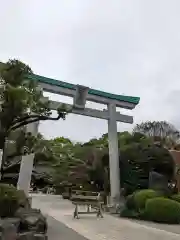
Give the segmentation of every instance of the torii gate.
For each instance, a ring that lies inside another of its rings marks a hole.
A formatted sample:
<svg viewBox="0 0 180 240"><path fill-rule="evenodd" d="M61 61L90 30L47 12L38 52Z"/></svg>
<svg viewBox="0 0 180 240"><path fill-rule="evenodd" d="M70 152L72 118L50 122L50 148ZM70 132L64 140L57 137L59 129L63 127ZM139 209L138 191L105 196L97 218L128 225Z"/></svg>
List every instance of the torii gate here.
<svg viewBox="0 0 180 240"><path fill-rule="evenodd" d="M69 107L72 107L72 113L80 115L88 116L96 118L104 119L108 121L108 128L109 150L110 172L110 178L111 200L113 202L120 197L120 188L119 153L118 149L117 128L117 123L115 122L133 123L133 117L131 116L121 114L116 111L116 107L119 107L127 109L134 109L137 104L139 103L140 99L139 97L133 97L121 95L112 94L89 88L84 86L76 85L69 83L52 79L37 75L31 75L27 78L33 81L37 81L40 87L46 92L72 97L73 99L73 105L65 104ZM34 154L27 156L23 156L20 172L19 176L18 187L28 192L30 184L33 165ZM107 110L97 110L85 107L86 103L86 100L98 103L107 105ZM28 126L31 128L27 130L37 134L38 129L38 124L36 123ZM51 101L50 105L52 110L56 110L62 102ZM28 157L28 161L24 161L27 159Z"/></svg>

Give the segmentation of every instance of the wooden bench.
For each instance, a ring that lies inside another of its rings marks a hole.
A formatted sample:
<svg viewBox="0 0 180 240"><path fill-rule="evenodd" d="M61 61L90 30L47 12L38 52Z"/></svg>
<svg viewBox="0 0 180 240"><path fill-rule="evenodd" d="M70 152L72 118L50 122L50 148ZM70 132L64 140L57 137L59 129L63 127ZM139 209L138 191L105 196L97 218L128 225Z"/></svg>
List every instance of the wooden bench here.
<svg viewBox="0 0 180 240"><path fill-rule="evenodd" d="M73 190L71 196L71 200L72 202L75 206L74 214L74 218L79 218L79 214L96 214L98 218L99 217L103 218L102 209L102 205L103 203L102 198L100 193L96 192L85 191L77 190ZM79 211L79 206L87 206L87 210L85 211ZM93 211L91 211L91 209L96 209Z"/></svg>

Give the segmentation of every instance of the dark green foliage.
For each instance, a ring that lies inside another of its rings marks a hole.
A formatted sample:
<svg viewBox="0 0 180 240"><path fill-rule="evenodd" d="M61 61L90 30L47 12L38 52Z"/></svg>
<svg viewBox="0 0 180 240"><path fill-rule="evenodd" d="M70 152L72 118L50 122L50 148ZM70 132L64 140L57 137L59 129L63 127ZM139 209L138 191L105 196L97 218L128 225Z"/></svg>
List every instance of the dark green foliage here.
<svg viewBox="0 0 180 240"><path fill-rule="evenodd" d="M145 218L152 221L159 222L163 223L176 224L180 223L180 203L176 202L176 201L161 197L157 197L159 198L155 198L147 200L144 214Z"/></svg>
<svg viewBox="0 0 180 240"><path fill-rule="evenodd" d="M53 179L55 186L64 181L71 183L75 182L84 186L87 186L93 182L92 186L94 190L105 191L108 195L110 190L109 167L109 158L108 149L106 149L107 135L105 134L99 139L94 139L88 143L82 145L78 143L73 143L68 139L62 137L47 141L41 142L45 145L43 152L39 150L35 158L37 165L43 162L47 166L54 168ZM119 144L120 148L120 168L121 186L124 190L124 196L131 195L135 190L147 189L149 184L149 171L154 170L152 169L161 171L163 168L163 173L168 175L168 178L171 179L174 166L174 164L171 156L167 150L160 146L153 145L152 139L147 137L140 133L131 134L127 132L118 133Z"/></svg>
<svg viewBox="0 0 180 240"><path fill-rule="evenodd" d="M30 153L35 151L34 147L37 143L35 138L29 133L24 135L24 127L30 123L37 122L41 120L59 120L60 118L64 119L67 112L67 110L64 105L60 105L57 111L57 117L50 117L52 113L50 107L50 102L46 100L43 96L43 91L38 89L37 83L31 80L27 77L33 74L33 73L29 66L16 59L12 59L14 60L10 60L4 64L0 62L0 98L1 102L0 115L0 147L3 151L2 163L1 168L2 180L3 178L3 169L9 153L6 143L10 144L8 140L12 140L11 137L12 132L16 131L22 131L22 134L19 132L19 136L14 140L17 150L11 155L15 156L19 156Z"/></svg>
<svg viewBox="0 0 180 240"><path fill-rule="evenodd" d="M126 205L125 203L126 206L129 210L136 209L135 201L134 198L134 194L130 194L132 195L128 195L126 199Z"/></svg>
<svg viewBox="0 0 180 240"><path fill-rule="evenodd" d="M75 143L75 144L68 139L61 137L50 141L45 140L41 137L40 141L36 144L37 146L35 158L35 167L42 166L43 165L54 171L51 172L53 184L57 185L65 181L71 183L75 183L84 187L91 185L94 191L105 191L107 196L110 190L109 165L109 158L108 149L106 149L107 143L107 133L99 139L94 139L88 143L82 145L79 143ZM137 190L147 189L149 184L149 171L156 170L168 176L168 180L172 178L172 174L174 167L174 163L171 156L167 150L160 146L157 146L152 143L152 139L147 137L140 133L131 134L127 132L118 133L118 137L120 149L120 161L119 159L120 166L121 188L123 188L123 195L126 196L131 194Z"/></svg>
<svg viewBox="0 0 180 240"><path fill-rule="evenodd" d="M173 196L172 194L171 199L180 203L180 194L176 194L174 195Z"/></svg>
<svg viewBox="0 0 180 240"><path fill-rule="evenodd" d="M17 191L15 187L5 184L0 184L0 217L12 217L15 213L19 206L19 197L17 193Z"/></svg>
<svg viewBox="0 0 180 240"><path fill-rule="evenodd" d="M136 210L132 209L129 209L126 207L122 209L120 213L120 216L126 218L138 219L139 218L139 214Z"/></svg>
<svg viewBox="0 0 180 240"><path fill-rule="evenodd" d="M126 195L128 195L139 189L147 189L149 184L149 172L153 170L166 176L170 181L173 177L175 166L173 159L168 150L162 147L163 146L159 146L152 144L148 144L145 140L145 143L141 142L142 143L133 143L129 145L125 148L121 150L120 159L120 165L121 187L126 188Z"/></svg>
<svg viewBox="0 0 180 240"><path fill-rule="evenodd" d="M149 163L145 160L145 156L143 156L143 154L139 149L138 143L137 145L131 145L123 151L121 151L120 160L120 171L121 183L121 187L125 188L125 192L127 196L128 195L132 193L138 189L148 188L149 167Z"/></svg>
<svg viewBox="0 0 180 240"><path fill-rule="evenodd" d="M142 190L138 191L133 194L129 195L126 199L126 203L120 214L121 217L124 217L138 219L152 221L163 223L175 224L180 223L180 203L178 202L180 198L178 194L171 197L173 199L166 198L162 196L162 193L149 189L145 189L147 190Z"/></svg>
<svg viewBox="0 0 180 240"><path fill-rule="evenodd" d="M59 184L53 186L55 191L56 196L57 195L61 195L64 191L64 186L59 183Z"/></svg>
<svg viewBox="0 0 180 240"><path fill-rule="evenodd" d="M146 202L148 199L155 198L161 195L160 193L150 189L145 189L147 190L141 190L136 192L133 197L135 206L136 209L141 211L141 210L145 208Z"/></svg>
<svg viewBox="0 0 180 240"><path fill-rule="evenodd" d="M174 161L172 157L167 149L161 146L157 145L151 145L151 146L144 150L147 155L147 160L149 161L150 165L150 169L155 171L166 176L170 180L173 178L175 169L175 165Z"/></svg>

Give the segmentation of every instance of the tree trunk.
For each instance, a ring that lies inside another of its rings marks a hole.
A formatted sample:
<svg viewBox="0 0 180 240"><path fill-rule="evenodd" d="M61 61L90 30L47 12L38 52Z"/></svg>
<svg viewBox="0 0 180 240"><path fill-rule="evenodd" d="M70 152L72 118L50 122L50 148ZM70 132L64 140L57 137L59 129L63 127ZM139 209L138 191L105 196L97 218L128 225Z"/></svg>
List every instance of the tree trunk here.
<svg viewBox="0 0 180 240"><path fill-rule="evenodd" d="M0 148L2 151L2 156L0 168L0 179L2 182L3 178L4 171L4 167L6 160L6 140L8 136L8 132L7 131L2 133L1 132L0 141Z"/></svg>

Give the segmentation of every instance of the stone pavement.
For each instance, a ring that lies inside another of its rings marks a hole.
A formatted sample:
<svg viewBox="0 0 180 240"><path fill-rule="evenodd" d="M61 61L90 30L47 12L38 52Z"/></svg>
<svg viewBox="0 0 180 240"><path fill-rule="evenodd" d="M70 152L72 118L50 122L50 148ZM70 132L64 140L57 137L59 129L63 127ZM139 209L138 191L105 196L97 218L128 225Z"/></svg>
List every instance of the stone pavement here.
<svg viewBox="0 0 180 240"><path fill-rule="evenodd" d="M48 226L48 240L89 240L71 229L67 227L67 226L51 217L47 216Z"/></svg>
<svg viewBox="0 0 180 240"><path fill-rule="evenodd" d="M180 239L180 235L179 234L160 229L133 221L125 219L117 218L111 215L105 214L103 219L98 219L93 215L84 215L78 220L73 218L73 212L74 208L70 201L64 200L59 196L47 195L33 195L33 207L40 208L43 212L56 220L60 223L75 231L77 233L87 239L92 240L139 240L159 240L161 237L164 240L176 240ZM81 240L81 238L77 238L77 240Z"/></svg>

